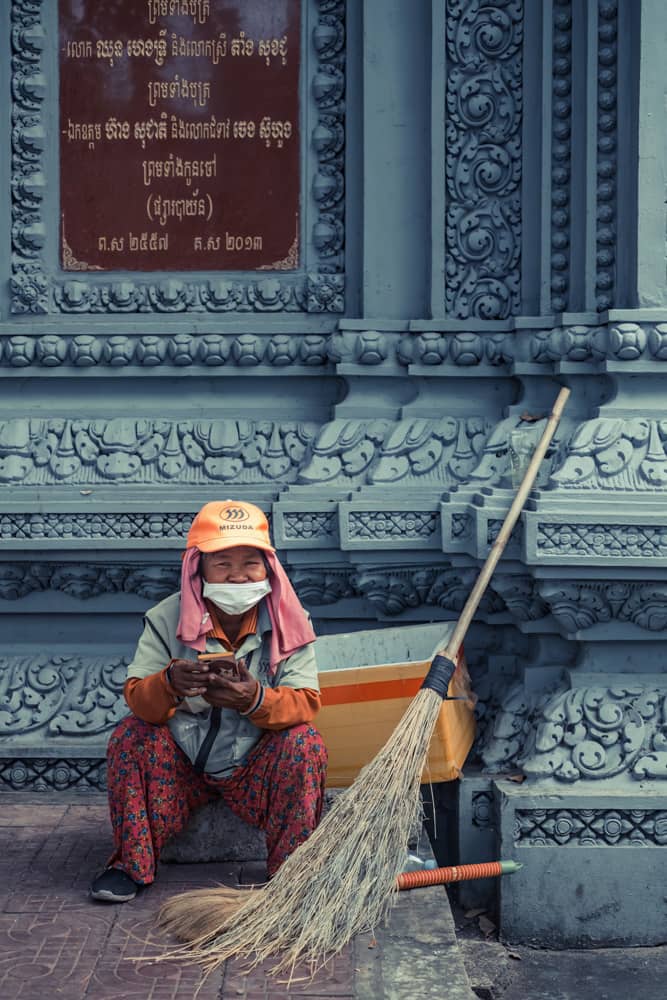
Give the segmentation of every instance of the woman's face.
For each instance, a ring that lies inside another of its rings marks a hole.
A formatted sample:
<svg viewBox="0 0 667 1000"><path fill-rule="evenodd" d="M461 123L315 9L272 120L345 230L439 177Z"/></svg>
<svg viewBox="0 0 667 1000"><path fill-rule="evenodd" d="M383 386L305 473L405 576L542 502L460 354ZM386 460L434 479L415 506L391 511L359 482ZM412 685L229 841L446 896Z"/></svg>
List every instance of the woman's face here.
<svg viewBox="0 0 667 1000"><path fill-rule="evenodd" d="M209 583L239 583L258 582L267 578L267 571L261 550L248 546L237 546L217 552L202 554L202 572L204 580Z"/></svg>

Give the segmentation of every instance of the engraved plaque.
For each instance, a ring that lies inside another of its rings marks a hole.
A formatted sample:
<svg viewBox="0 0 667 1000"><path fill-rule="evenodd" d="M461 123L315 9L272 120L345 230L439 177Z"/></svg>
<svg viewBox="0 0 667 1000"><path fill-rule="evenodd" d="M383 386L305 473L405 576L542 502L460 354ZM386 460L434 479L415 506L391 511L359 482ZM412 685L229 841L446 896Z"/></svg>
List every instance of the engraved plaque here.
<svg viewBox="0 0 667 1000"><path fill-rule="evenodd" d="M299 116L300 0L59 0L61 265L67 271L286 270L299 267L300 143Z"/></svg>

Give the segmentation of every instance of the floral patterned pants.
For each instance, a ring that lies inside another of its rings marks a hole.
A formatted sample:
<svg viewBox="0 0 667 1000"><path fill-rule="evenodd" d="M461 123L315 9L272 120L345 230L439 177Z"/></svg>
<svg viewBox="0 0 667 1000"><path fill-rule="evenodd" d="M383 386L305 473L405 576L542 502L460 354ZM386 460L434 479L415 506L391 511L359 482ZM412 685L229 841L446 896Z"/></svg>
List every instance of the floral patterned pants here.
<svg viewBox="0 0 667 1000"><path fill-rule="evenodd" d="M321 816L327 759L326 749L319 732L306 724L279 731L267 732L249 754L245 763L224 779L196 773L191 763L174 741L168 726L150 724L130 715L112 732L107 755L108 794L115 849L108 865L124 870L138 884L147 885L153 882L160 852L166 842L183 828L193 810L216 798L222 798L234 813L249 824L265 830L268 854L267 867L269 876L274 875L284 860L315 830Z"/></svg>

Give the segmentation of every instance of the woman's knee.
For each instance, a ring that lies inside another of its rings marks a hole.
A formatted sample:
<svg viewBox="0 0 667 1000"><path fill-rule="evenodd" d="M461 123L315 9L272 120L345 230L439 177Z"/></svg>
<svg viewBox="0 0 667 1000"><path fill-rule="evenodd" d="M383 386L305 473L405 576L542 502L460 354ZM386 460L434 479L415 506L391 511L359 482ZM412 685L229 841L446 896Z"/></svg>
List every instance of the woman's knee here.
<svg viewBox="0 0 667 1000"><path fill-rule="evenodd" d="M283 744L282 749L282 756L291 756L293 761L297 764L304 762L316 767L325 768L327 764L328 756L324 740L316 728L309 724L302 724L281 731Z"/></svg>

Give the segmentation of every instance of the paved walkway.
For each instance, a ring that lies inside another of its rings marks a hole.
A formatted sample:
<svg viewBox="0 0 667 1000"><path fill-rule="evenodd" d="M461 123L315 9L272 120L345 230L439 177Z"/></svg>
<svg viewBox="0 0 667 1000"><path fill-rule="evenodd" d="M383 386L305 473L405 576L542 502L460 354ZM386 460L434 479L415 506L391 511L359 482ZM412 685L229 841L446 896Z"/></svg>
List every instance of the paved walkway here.
<svg viewBox="0 0 667 1000"><path fill-rule="evenodd" d="M86 894L91 877L104 867L112 839L103 796L77 797L0 792L0 997L4 1000L126 1000L167 1000L197 997L201 1000L284 1000L288 998L353 998L357 1000L473 1000L456 942L454 926L445 890L440 886L401 894L388 927L360 936L312 980L308 978L289 984L271 977L261 967L246 976L234 962L205 979L197 966L161 959L169 943L155 936L154 917L162 902L174 892L218 883L253 882L260 874L258 864L163 865L155 885L128 904L110 905L92 902ZM134 959L147 956L151 961L138 963Z"/></svg>

